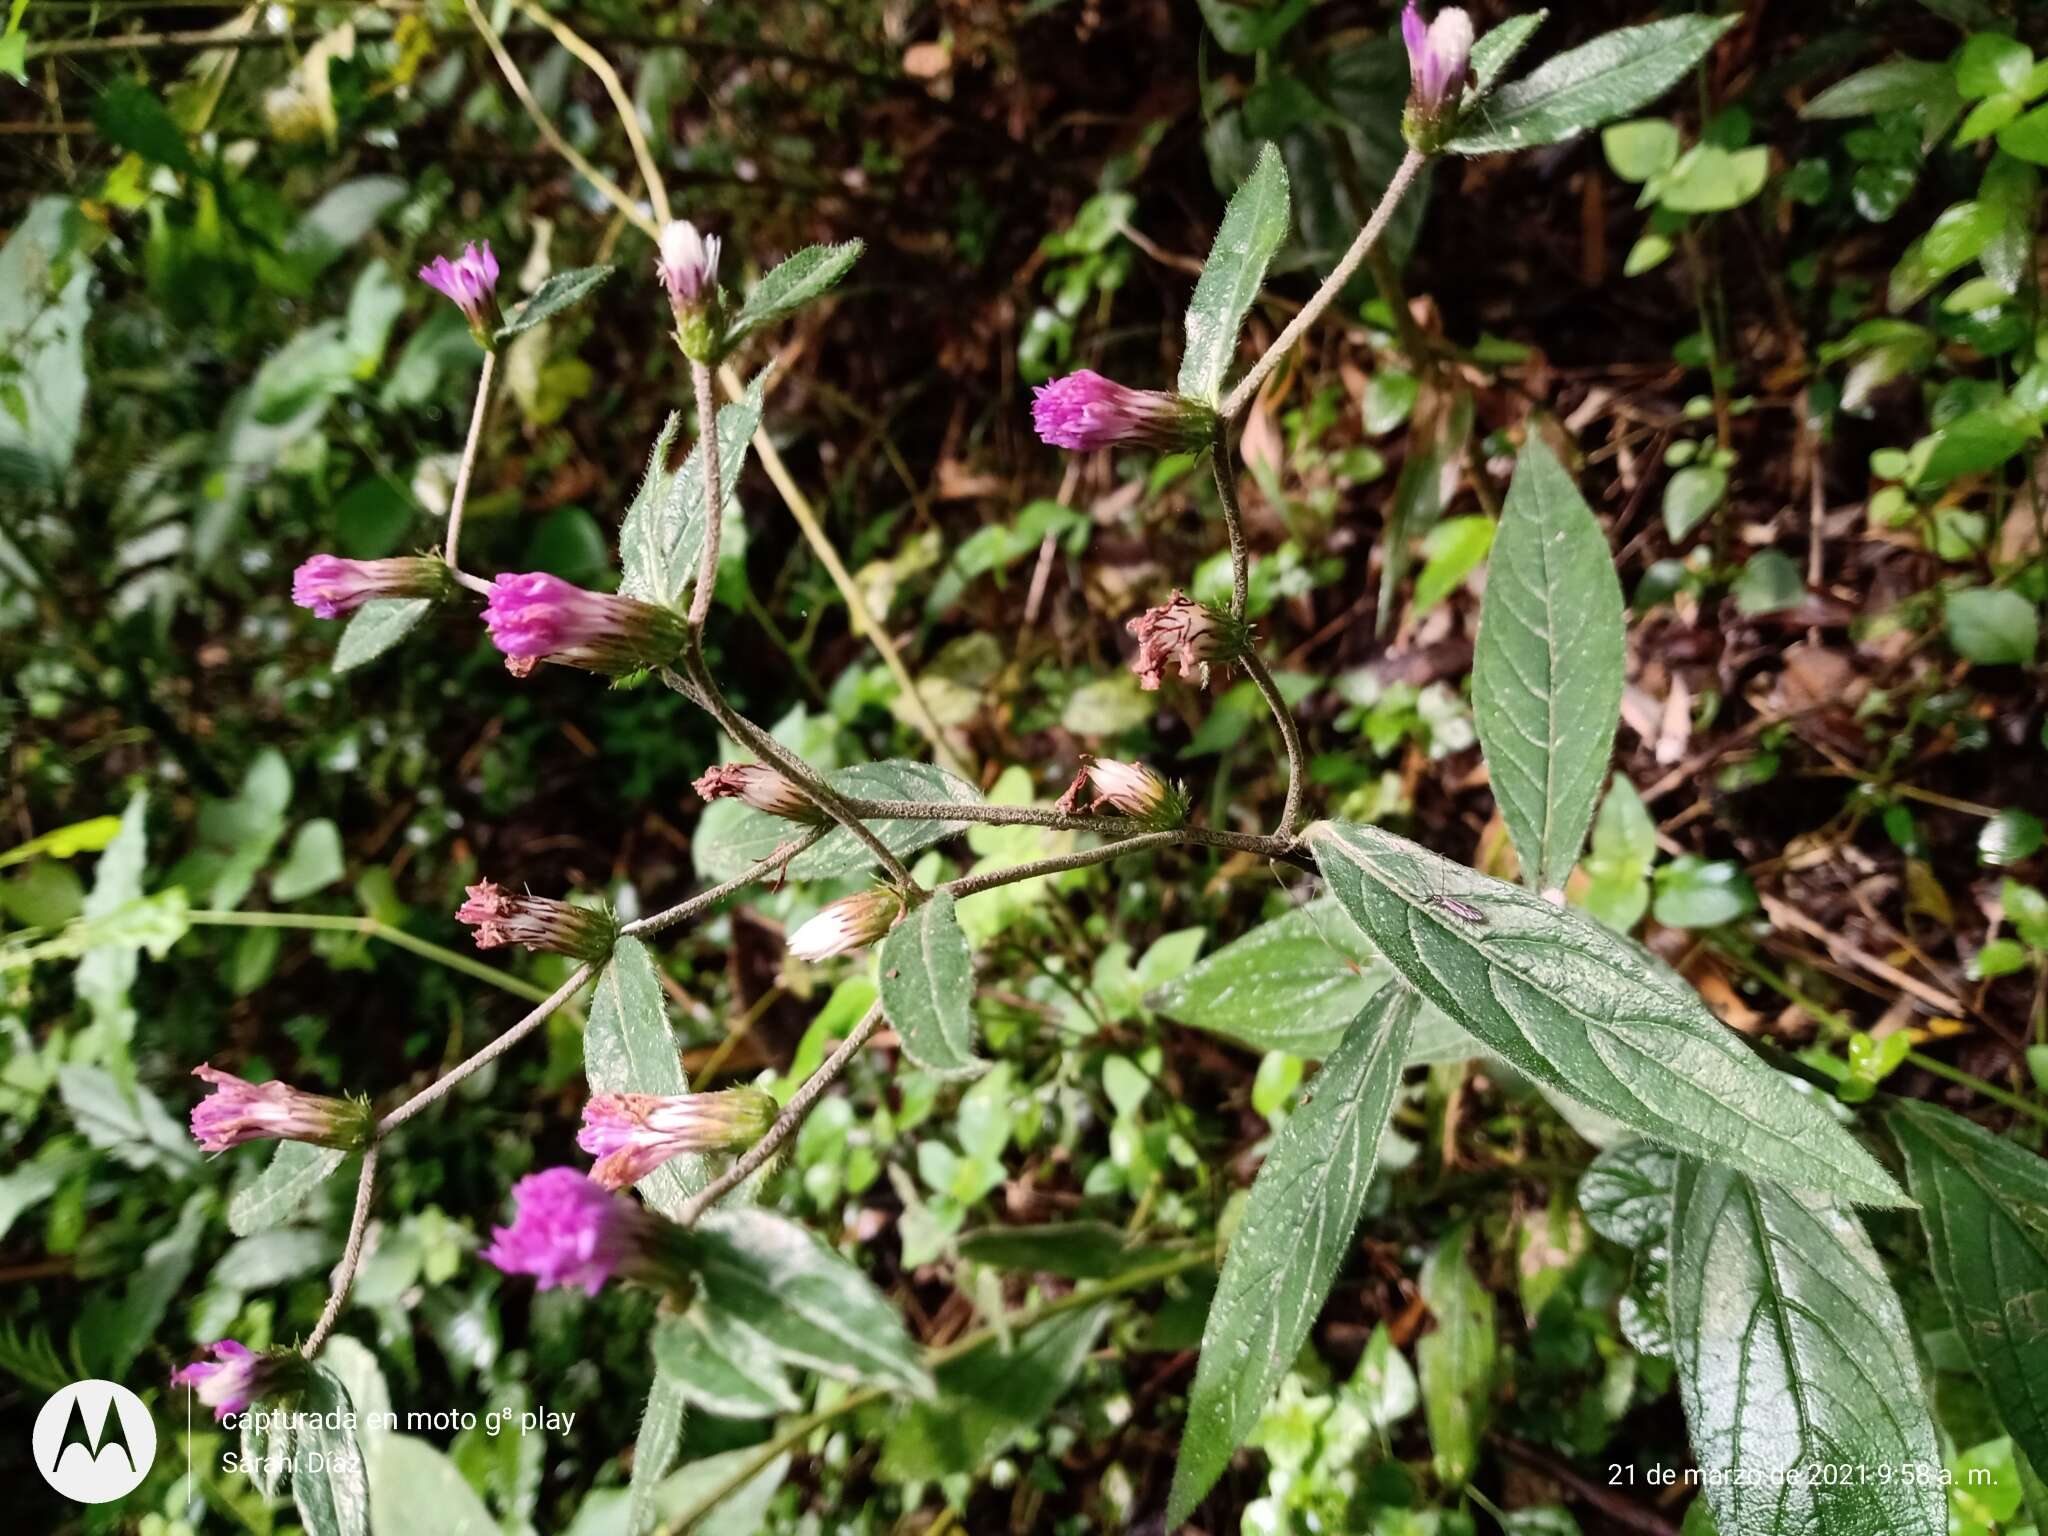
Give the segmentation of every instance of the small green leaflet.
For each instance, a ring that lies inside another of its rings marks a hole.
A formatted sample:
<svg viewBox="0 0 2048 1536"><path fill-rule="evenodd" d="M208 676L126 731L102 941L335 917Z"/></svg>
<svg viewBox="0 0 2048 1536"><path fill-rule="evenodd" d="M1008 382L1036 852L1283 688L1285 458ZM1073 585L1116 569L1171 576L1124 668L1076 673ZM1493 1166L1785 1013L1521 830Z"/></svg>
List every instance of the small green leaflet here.
<svg viewBox="0 0 2048 1536"><path fill-rule="evenodd" d="M778 320L834 287L864 252L864 243L856 240L834 245L814 245L798 251L763 276L750 293L724 336L729 347L749 334Z"/></svg>
<svg viewBox="0 0 2048 1536"><path fill-rule="evenodd" d="M1546 446L1532 435L1517 464L1490 557L1473 667L1474 715L1492 785L1527 882L1534 889L1561 889L1578 857L1610 762L1623 688L1624 627L1621 589L1604 534L1571 480Z"/></svg>
<svg viewBox="0 0 2048 1536"><path fill-rule="evenodd" d="M1180 1525L1215 1482L1295 1359L1348 1251L1371 1181L1419 1001L1409 988L1390 984L1369 1001L1287 1120L1251 1191L1209 1312L1167 1514L1168 1528Z"/></svg>
<svg viewBox="0 0 2048 1536"><path fill-rule="evenodd" d="M879 991L886 1016L913 1063L946 1078L977 1075L989 1065L974 1055L973 960L970 946L956 919L954 897L942 890L908 913L890 931L881 947Z"/></svg>
<svg viewBox="0 0 2048 1536"><path fill-rule="evenodd" d="M336 1376L321 1364L311 1366L311 1382L299 1406L304 1417L295 1423L293 1434L293 1495L300 1518L309 1536L370 1536L368 1478L358 1443L348 1393Z"/></svg>
<svg viewBox="0 0 2048 1536"><path fill-rule="evenodd" d="M1680 1168L1675 1192L1670 1304L1681 1397L1698 1464L1722 1475L1705 1480L1703 1492L1719 1531L1739 1535L1800 1532L1820 1536L1946 1536L1946 1499L1934 1475L1943 1463L1913 1357L1912 1333L1875 1252L1852 1214L1829 1202L1688 1160ZM1892 1477L1856 1475L1888 1467Z"/></svg>
<svg viewBox="0 0 2048 1536"><path fill-rule="evenodd" d="M368 601L351 616L337 644L332 663L333 671L338 674L348 672L380 657L404 639L436 605L432 598L385 598Z"/></svg>
<svg viewBox="0 0 2048 1536"><path fill-rule="evenodd" d="M1906 1160L1910 1189L1920 1204L1934 1275L1965 1350L2008 1431L2036 1468L2048 1467L2048 1161L1935 1105L1903 1100L1886 1120Z"/></svg>
<svg viewBox="0 0 2048 1536"><path fill-rule="evenodd" d="M1511 16L1478 39L1471 50L1469 65L1472 78L1471 99L1483 98L1491 92L1505 69L1519 54L1549 13L1546 8Z"/></svg>
<svg viewBox="0 0 2048 1536"><path fill-rule="evenodd" d="M622 938L597 978L591 999L585 1035L585 1071L592 1092L633 1093L679 1096L689 1091L654 963L647 949L636 939ZM665 1215L675 1218L687 1198L707 1182L703 1157L686 1154L666 1161L634 1186L650 1205Z"/></svg>
<svg viewBox="0 0 2048 1536"><path fill-rule="evenodd" d="M880 1385L924 1399L932 1396L933 1384L899 1315L863 1272L803 1226L761 1209L718 1209L708 1213L695 1228L671 1235L697 1275L706 1324L714 1330L737 1325L755 1332L779 1358L842 1380Z"/></svg>
<svg viewBox="0 0 2048 1536"><path fill-rule="evenodd" d="M606 265L560 271L549 275L528 299L511 311L493 337L494 343L501 344L581 302L613 273L616 268Z"/></svg>
<svg viewBox="0 0 2048 1536"><path fill-rule="evenodd" d="M623 572L620 594L662 604L676 605L694 581L703 543L705 510L702 446L694 445L680 469L671 473L666 467L668 454L681 425L680 412L670 415L650 455L647 473L620 526L619 549ZM765 388L770 370L764 369L749 385L742 399L717 411L721 506L731 503L745 462L746 451L763 413Z"/></svg>
<svg viewBox="0 0 2048 1536"><path fill-rule="evenodd" d="M293 1217L320 1184L333 1173L347 1155L344 1151L293 1141L280 1142L261 1176L233 1196L228 1213L229 1229L237 1236L246 1236L275 1226Z"/></svg>
<svg viewBox="0 0 2048 1536"><path fill-rule="evenodd" d="M726 1320L714 1329L698 1311L660 1319L653 1333L653 1350L659 1378L669 1380L686 1400L705 1411L727 1418L766 1418L801 1408L771 1347L750 1330Z"/></svg>
<svg viewBox="0 0 2048 1536"><path fill-rule="evenodd" d="M1232 197L1198 282L1186 316L1186 345L1177 385L1179 394L1213 405L1221 399L1223 383L1234 355L1243 318L1258 295L1267 267L1288 231L1288 177L1280 153L1272 144L1263 145L1254 169Z"/></svg>
<svg viewBox="0 0 2048 1536"><path fill-rule="evenodd" d="M1877 1162L1833 1119L1827 1104L1792 1087L1714 1019L1690 988L1640 950L1589 917L1463 867L1377 828L1322 821L1305 834L1332 892L1402 978L1515 1068L1652 1139L1703 1158L1859 1203L1892 1206L1910 1204Z"/></svg>
<svg viewBox="0 0 2048 1536"><path fill-rule="evenodd" d="M1416 1343L1417 1368L1436 1475L1449 1487L1461 1487L1477 1465L1481 1440L1491 1413L1491 1400L1498 1360L1497 1322L1493 1297L1474 1274L1465 1256L1470 1226L1460 1225L1444 1236L1423 1267L1418 1287L1438 1326Z"/></svg>
<svg viewBox="0 0 2048 1536"><path fill-rule="evenodd" d="M1475 108L1466 128L1449 143L1451 153L1478 155L1550 144L1631 113L1662 94L1699 61L1741 18L1685 16L1612 31L1545 63L1530 74L1499 89Z"/></svg>

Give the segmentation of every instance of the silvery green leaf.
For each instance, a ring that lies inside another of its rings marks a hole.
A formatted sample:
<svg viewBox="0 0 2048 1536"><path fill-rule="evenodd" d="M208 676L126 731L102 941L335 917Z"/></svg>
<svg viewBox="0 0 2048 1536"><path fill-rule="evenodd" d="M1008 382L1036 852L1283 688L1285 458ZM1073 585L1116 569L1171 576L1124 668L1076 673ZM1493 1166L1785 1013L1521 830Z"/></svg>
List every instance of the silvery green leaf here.
<svg viewBox="0 0 2048 1536"><path fill-rule="evenodd" d="M1604 534L1574 484L1547 448L1532 434L1517 464L1490 557L1473 667L1473 711L1494 793L1514 842L1526 881L1536 889L1561 889L1577 859L1608 769L1619 713L1624 671L1624 626L1621 590Z"/></svg>
<svg viewBox="0 0 2048 1536"><path fill-rule="evenodd" d="M293 1437L291 1416L284 1413L265 1412L244 1414L240 1449L244 1470L253 1486L268 1500L278 1498L289 1485Z"/></svg>
<svg viewBox="0 0 2048 1536"><path fill-rule="evenodd" d="M1216 1480L1292 1365L1335 1280L1363 1207L1407 1051L1418 999L1407 987L1388 986L1368 1002L1279 1133L1253 1188L1227 1255L1208 1317L1167 1512L1167 1527L1179 1526Z"/></svg>
<svg viewBox="0 0 2048 1536"><path fill-rule="evenodd" d="M1263 145L1253 171L1232 197L1198 282L1186 318L1186 343L1177 384L1179 394L1213 405L1220 401L1224 379L1236 350L1241 322L1259 293L1267 267L1288 231L1288 175L1277 148Z"/></svg>
<svg viewBox="0 0 2048 1536"><path fill-rule="evenodd" d="M879 991L885 1014L911 1060L928 1071L951 1077L976 1075L988 1065L974 1054L974 980L972 951L955 915L955 898L942 890L906 914L890 931L881 946Z"/></svg>
<svg viewBox="0 0 2048 1536"><path fill-rule="evenodd" d="M1910 1190L1920 1205L1935 1278L1965 1350L2008 1431L2035 1468L2048 1467L2048 1161L1936 1105L1903 1099L1886 1120L1906 1160Z"/></svg>
<svg viewBox="0 0 2048 1536"><path fill-rule="evenodd" d="M1618 1310L1622 1335L1641 1354L1667 1358L1673 1353L1669 1315L1670 1235L1673 1195L1680 1155L1651 1143L1633 1139L1604 1151L1581 1178L1577 1198L1591 1228L1602 1236L1633 1251L1636 1263Z"/></svg>
<svg viewBox="0 0 2048 1536"><path fill-rule="evenodd" d="M710 1413L729 1418L766 1418L801 1407L772 1349L753 1330L731 1325L714 1327L695 1311L658 1320L653 1335L653 1351L660 1379L670 1380L685 1399Z"/></svg>
<svg viewBox="0 0 2048 1536"><path fill-rule="evenodd" d="M901 1318L863 1272L804 1227L762 1209L714 1209L691 1230L674 1235L697 1277L704 1314L709 1327L744 1326L760 1336L781 1359L844 1380L882 1385L923 1399L932 1396L932 1381Z"/></svg>
<svg viewBox="0 0 2048 1536"><path fill-rule="evenodd" d="M986 1227L961 1234L955 1244L962 1258L994 1268L1029 1274L1046 1273L1069 1279L1107 1279L1166 1259L1173 1250L1150 1244L1134 1243L1128 1233L1104 1222L1083 1220L1012 1227Z"/></svg>
<svg viewBox="0 0 2048 1536"><path fill-rule="evenodd" d="M1939 1477L1942 1459L1912 1353L1912 1333L1874 1250L1850 1211L1725 1168L1703 1168L1689 1160L1680 1168L1675 1195L1670 1303L1680 1390L1697 1462L1710 1473L1702 1490L1721 1536L1944 1536L1949 1527Z"/></svg>
<svg viewBox="0 0 2048 1536"><path fill-rule="evenodd" d="M1636 947L1582 914L1479 874L1376 828L1323 821L1305 835L1331 890L1400 976L1509 1064L1654 1140L1700 1157L1858 1203L1894 1206L1909 1203L1882 1168L1833 1117L1827 1103L1791 1085L1716 1021L1690 988Z"/></svg>
<svg viewBox="0 0 2048 1536"><path fill-rule="evenodd" d="M865 243L856 240L834 245L814 245L797 251L762 277L749 294L725 335L729 346L751 333L782 318L835 286L862 254Z"/></svg>
<svg viewBox="0 0 2048 1536"><path fill-rule="evenodd" d="M691 850L699 874L713 882L736 877L802 833L792 822L726 799L708 807ZM928 802L936 807L982 804L982 796L972 785L936 766L904 760L853 765L825 775L826 782L841 794L858 798ZM846 829L837 827L789 865L788 878L801 881L831 879L857 873L873 865L873 853ZM868 823L881 841L899 856L908 856L962 830L966 823L949 820L878 819Z"/></svg>
<svg viewBox="0 0 2048 1536"><path fill-rule="evenodd" d="M546 278L530 297L512 309L494 336L494 342L500 345L582 301L611 275L616 268L604 265L555 272Z"/></svg>
<svg viewBox="0 0 2048 1536"><path fill-rule="evenodd" d="M653 1527L661 1516L657 1506L664 1477L674 1465L678 1455L688 1402L681 1383L657 1368L635 1442L629 1485L626 1524L627 1536L640 1536Z"/></svg>
<svg viewBox="0 0 2048 1536"><path fill-rule="evenodd" d="M1472 80L1471 92L1474 97L1482 98L1492 91L1502 73L1521 51L1548 15L1546 8L1509 17L1478 38L1471 51L1469 64Z"/></svg>
<svg viewBox="0 0 2048 1536"><path fill-rule="evenodd" d="M344 1151L291 1141L279 1142L261 1176L234 1196L228 1211L229 1230L242 1237L278 1225L294 1216L323 1181L331 1175L347 1155Z"/></svg>
<svg viewBox="0 0 2048 1536"><path fill-rule="evenodd" d="M661 604L676 605L693 583L703 544L705 500L701 443L693 446L680 469L670 472L665 465L681 422L680 413L669 416L650 456L647 473L621 524L619 546L623 575L619 591L624 595ZM765 388L770 370L765 369L752 380L740 401L727 404L716 412L722 506L732 502L748 448L763 413Z"/></svg>
<svg viewBox="0 0 2048 1536"><path fill-rule="evenodd" d="M678 1096L689 1091L652 956L637 939L621 938L597 978L591 998L585 1034L585 1073L592 1092L633 1093ZM667 1160L634 1186L657 1211L674 1218L688 1197L708 1181L702 1156L688 1154Z"/></svg>
<svg viewBox="0 0 2048 1536"><path fill-rule="evenodd" d="M432 598L384 598L367 601L351 616L337 644L331 667L338 674L350 671L378 658L403 640L434 609L435 603Z"/></svg>
<svg viewBox="0 0 2048 1536"><path fill-rule="evenodd" d="M392 1434L384 1438L371 1469L376 1513L375 1536L500 1536L500 1526L452 1459L433 1445L412 1435Z"/></svg>
<svg viewBox="0 0 2048 1536"><path fill-rule="evenodd" d="M1447 148L1453 153L1475 155L1551 144L1631 113L1659 96L1690 70L1741 17L1684 16L1612 31L1546 62L1528 75L1500 88L1479 105Z"/></svg>
<svg viewBox="0 0 2048 1536"><path fill-rule="evenodd" d="M369 1481L351 1420L353 1415L345 1387L324 1365L311 1366L311 1381L299 1405L301 1416L294 1425L292 1482L295 1505L309 1536L370 1536Z"/></svg>

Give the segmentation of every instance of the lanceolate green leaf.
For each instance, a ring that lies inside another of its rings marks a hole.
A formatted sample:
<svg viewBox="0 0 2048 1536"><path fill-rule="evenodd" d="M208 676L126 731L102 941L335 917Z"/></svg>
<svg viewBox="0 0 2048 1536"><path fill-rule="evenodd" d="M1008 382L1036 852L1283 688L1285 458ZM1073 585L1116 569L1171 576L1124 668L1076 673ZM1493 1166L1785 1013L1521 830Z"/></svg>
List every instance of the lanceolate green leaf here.
<svg viewBox="0 0 2048 1536"><path fill-rule="evenodd" d="M318 1364L311 1367L311 1382L300 1403L301 1418L294 1422L292 1485L297 1510L309 1536L368 1536L370 1528L368 1478L352 1421L354 1417L346 1389L330 1371Z"/></svg>
<svg viewBox="0 0 2048 1536"><path fill-rule="evenodd" d="M513 309L493 339L501 344L581 302L616 270L608 265L566 270L551 274L529 298Z"/></svg>
<svg viewBox="0 0 2048 1536"><path fill-rule="evenodd" d="M1420 1291L1435 1320L1436 1328L1417 1342L1417 1365L1436 1474L1448 1487L1462 1486L1477 1465L1481 1440L1491 1408L1491 1396L1499 1357L1494 1299L1473 1272L1465 1256L1469 1228L1462 1225L1446 1234L1425 1264L1420 1279Z"/></svg>
<svg viewBox="0 0 2048 1536"><path fill-rule="evenodd" d="M682 422L679 414L671 414L653 448L646 476L621 525L619 545L623 574L620 591L624 595L664 604L676 604L694 580L704 538L705 493L701 444L694 446L678 471L666 469L669 451ZM770 370L765 369L753 379L741 400L724 406L717 413L722 507L733 499L751 438L759 425L764 406L764 390Z"/></svg>
<svg viewBox="0 0 2048 1536"><path fill-rule="evenodd" d="M1608 769L1622 695L1624 626L1620 586L1603 532L1573 483L1546 446L1532 436L1518 461L1491 553L1473 668L1474 717L1497 801L1515 844L1526 882L1536 889L1561 889L1578 856Z"/></svg>
<svg viewBox="0 0 2048 1536"><path fill-rule="evenodd" d="M694 1311L658 1321L653 1336L653 1350L659 1376L674 1383L685 1399L708 1412L730 1418L764 1418L801 1407L770 1347L749 1329L728 1324L713 1328L701 1314Z"/></svg>
<svg viewBox="0 0 2048 1536"><path fill-rule="evenodd" d="M337 674L347 672L378 658L406 637L435 606L432 598L387 598L368 601L351 616L336 646L332 667Z"/></svg>
<svg viewBox="0 0 2048 1536"><path fill-rule="evenodd" d="M291 1141L280 1141L262 1175L232 1198L228 1214L230 1230L239 1237L273 1227L295 1215L318 1186L333 1173L347 1155L344 1151Z"/></svg>
<svg viewBox="0 0 2048 1536"><path fill-rule="evenodd" d="M1469 58L1473 94L1482 97L1490 93L1498 82L1501 74L1522 50L1548 15L1547 8L1508 17L1475 41Z"/></svg>
<svg viewBox="0 0 2048 1536"><path fill-rule="evenodd" d="M904 916L889 933L881 949L879 991L886 1016L913 1063L943 1076L970 1076L988 1065L974 1055L973 960L971 949L954 913L954 897L941 891Z"/></svg>
<svg viewBox="0 0 2048 1536"><path fill-rule="evenodd" d="M2008 1431L2036 1468L2048 1467L2048 1162L1935 1105L1905 1101L1887 1117L1889 1126L1906 1159L1910 1190L1921 1206L1934 1274L1962 1343Z"/></svg>
<svg viewBox="0 0 2048 1536"><path fill-rule="evenodd" d="M789 821L726 799L708 807L691 849L697 871L708 880L726 880L738 875L799 834ZM941 815L946 806L981 804L981 795L971 784L933 765L900 760L855 765L826 774L827 782L842 794L859 798L927 802ZM873 865L872 851L843 828L836 827L817 843L789 864L788 878L801 881L831 879L857 873ZM932 820L877 818L868 824L884 844L903 857L961 831L966 823L936 817Z"/></svg>
<svg viewBox="0 0 2048 1536"><path fill-rule="evenodd" d="M689 1090L653 960L639 940L622 938L594 984L585 1036L585 1068L592 1091L680 1096ZM634 1186L650 1205L667 1216L675 1216L687 1198L707 1181L703 1159L693 1154L670 1159Z"/></svg>
<svg viewBox="0 0 2048 1536"><path fill-rule="evenodd" d="M688 1404L681 1384L657 1367L635 1444L628 1493L627 1536L638 1536L654 1527L659 1517L657 1498L663 1479L677 1460Z"/></svg>
<svg viewBox="0 0 2048 1536"><path fill-rule="evenodd" d="M776 321L833 288L861 255L865 245L857 240L835 245L814 245L798 251L767 273L753 288L726 334L728 344L735 343L753 331Z"/></svg>
<svg viewBox="0 0 2048 1536"><path fill-rule="evenodd" d="M1167 1526L1177 1528L1213 1484L1294 1361L1341 1265L1366 1198L1419 1001L1407 987L1389 986L1371 1000L1304 1094L1301 1105L1284 1126L1249 1195L1245 1213L1231 1244L1210 1310L1167 1513Z"/></svg>
<svg viewBox="0 0 2048 1536"><path fill-rule="evenodd" d="M706 1322L713 1329L732 1324L752 1329L784 1360L845 1380L883 1385L919 1397L931 1397L933 1384L898 1313L860 1270L803 1227L765 1210L713 1210L693 1230L675 1235L698 1277Z"/></svg>
<svg viewBox="0 0 2048 1536"><path fill-rule="evenodd" d="M1852 1214L1838 1206L1733 1172L1684 1164L1675 1191L1670 1301L1681 1397L1716 1528L1726 1536L1945 1536L1945 1497L1935 1479L1943 1464L1912 1354L1912 1334L1876 1254Z"/></svg>
<svg viewBox="0 0 2048 1536"><path fill-rule="evenodd" d="M1223 383L1236 349L1240 325L1262 286L1266 268L1288 231L1288 177L1278 149L1269 144L1263 147L1251 174L1233 195L1197 285L1186 318L1186 344L1177 385L1180 394L1215 405L1220 400Z"/></svg>
<svg viewBox="0 0 2048 1536"><path fill-rule="evenodd" d="M1400 976L1511 1065L1650 1138L1706 1159L1862 1204L1908 1204L1885 1172L1816 1098L1805 1095L1758 1059L1711 1015L1691 989L1641 950L1584 915L1475 872L1376 828L1324 821L1310 828L1306 837L1334 894Z"/></svg>
<svg viewBox="0 0 2048 1536"><path fill-rule="evenodd" d="M1553 143L1632 112L1659 96L1696 64L1740 18L1685 16L1613 31L1545 63L1529 75L1498 89L1477 108L1448 148L1460 154L1483 154Z"/></svg>

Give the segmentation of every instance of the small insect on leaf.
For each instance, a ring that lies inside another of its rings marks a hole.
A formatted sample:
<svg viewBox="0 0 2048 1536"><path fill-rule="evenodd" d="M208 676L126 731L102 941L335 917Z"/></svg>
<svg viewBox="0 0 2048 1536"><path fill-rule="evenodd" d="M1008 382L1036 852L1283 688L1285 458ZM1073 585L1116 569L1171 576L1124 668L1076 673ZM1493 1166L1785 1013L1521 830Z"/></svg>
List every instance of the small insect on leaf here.
<svg viewBox="0 0 2048 1536"><path fill-rule="evenodd" d="M1425 904L1443 910L1459 920L1475 926L1485 926L1488 920L1483 912L1476 906L1461 899L1441 894L1433 894L1427 898Z"/></svg>

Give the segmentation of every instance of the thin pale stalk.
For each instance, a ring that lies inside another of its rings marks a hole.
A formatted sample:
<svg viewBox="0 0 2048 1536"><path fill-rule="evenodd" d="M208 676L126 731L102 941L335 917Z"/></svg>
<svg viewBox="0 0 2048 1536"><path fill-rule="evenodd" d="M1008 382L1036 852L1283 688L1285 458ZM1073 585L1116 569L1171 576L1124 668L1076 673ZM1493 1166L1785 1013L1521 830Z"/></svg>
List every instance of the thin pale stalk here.
<svg viewBox="0 0 2048 1536"><path fill-rule="evenodd" d="M796 1133L813 1105L833 1084L878 1029L884 1016L879 1002L872 1006L850 1033L800 1087L762 1138L744 1153L731 1167L685 1203L675 1217L682 1226L692 1226L709 1208L767 1164Z"/></svg>
<svg viewBox="0 0 2048 1536"><path fill-rule="evenodd" d="M360 1264L367 1224L373 1197L378 1150L374 1142L363 1150L358 1183L350 1226L341 1260L335 1272L330 1295L321 1315L301 1350L302 1356L310 1360L316 1355L335 1326Z"/></svg>
<svg viewBox="0 0 2048 1536"><path fill-rule="evenodd" d="M1306 763L1304 749L1296 723L1272 676L1255 650L1247 649L1241 660L1247 674L1267 703L1281 733L1288 762L1288 782L1277 836L1282 843L1291 844L1298 825Z"/></svg>
<svg viewBox="0 0 2048 1536"><path fill-rule="evenodd" d="M1018 864L979 875L970 875L946 883L942 888L957 899L1004 885L1110 861L1127 853L1169 845L1182 840L1180 831L1161 831L1141 834L1096 847Z"/></svg>
<svg viewBox="0 0 2048 1536"><path fill-rule="evenodd" d="M453 570L459 570L458 549L464 512L487 413L496 360L496 351L485 351L478 379L471 419L450 503L444 561Z"/></svg>
<svg viewBox="0 0 2048 1536"><path fill-rule="evenodd" d="M589 962L579 965L560 986L510 1028L416 1095L382 1118L373 1133L379 1141L451 1092L460 1083L517 1044L564 1005L591 979L594 968Z"/></svg>
<svg viewBox="0 0 2048 1536"><path fill-rule="evenodd" d="M1212 467L1228 535L1232 565L1232 588L1231 613L1233 618L1243 621L1248 603L1248 575L1249 557L1234 472L1232 467L1225 419L1219 416L1214 430L1211 453Z"/></svg>
<svg viewBox="0 0 2048 1536"><path fill-rule="evenodd" d="M1423 152L1410 148L1399 163L1377 206L1335 269L1227 397L1220 412L1226 422L1238 418L1279 363L1336 298L1384 232L1402 198L1427 160Z"/></svg>
<svg viewBox="0 0 2048 1536"><path fill-rule="evenodd" d="M188 912L185 919L193 925L250 928L256 927L350 933L385 942L532 1002L548 996L545 989L470 957L374 919L336 914L306 914L257 911L246 912L200 909Z"/></svg>
<svg viewBox="0 0 2048 1536"><path fill-rule="evenodd" d="M705 507L705 524L699 568L687 619L693 630L702 632L716 585L721 542L723 502L720 457L712 373L708 365L693 359L689 360L698 418L699 444L702 457Z"/></svg>
<svg viewBox="0 0 2048 1536"><path fill-rule="evenodd" d="M618 74L604 54L563 22L529 0L513 0L520 10L548 31L562 47L581 61L599 78L613 104L630 145L642 179L648 191L656 222L665 226L671 219L670 205L659 167L640 125L638 113Z"/></svg>
<svg viewBox="0 0 2048 1536"><path fill-rule="evenodd" d="M654 933L689 919L720 901L783 867L812 846L824 835L826 828L809 828L792 843L785 845L741 874L667 909L622 925L621 936L634 937Z"/></svg>

